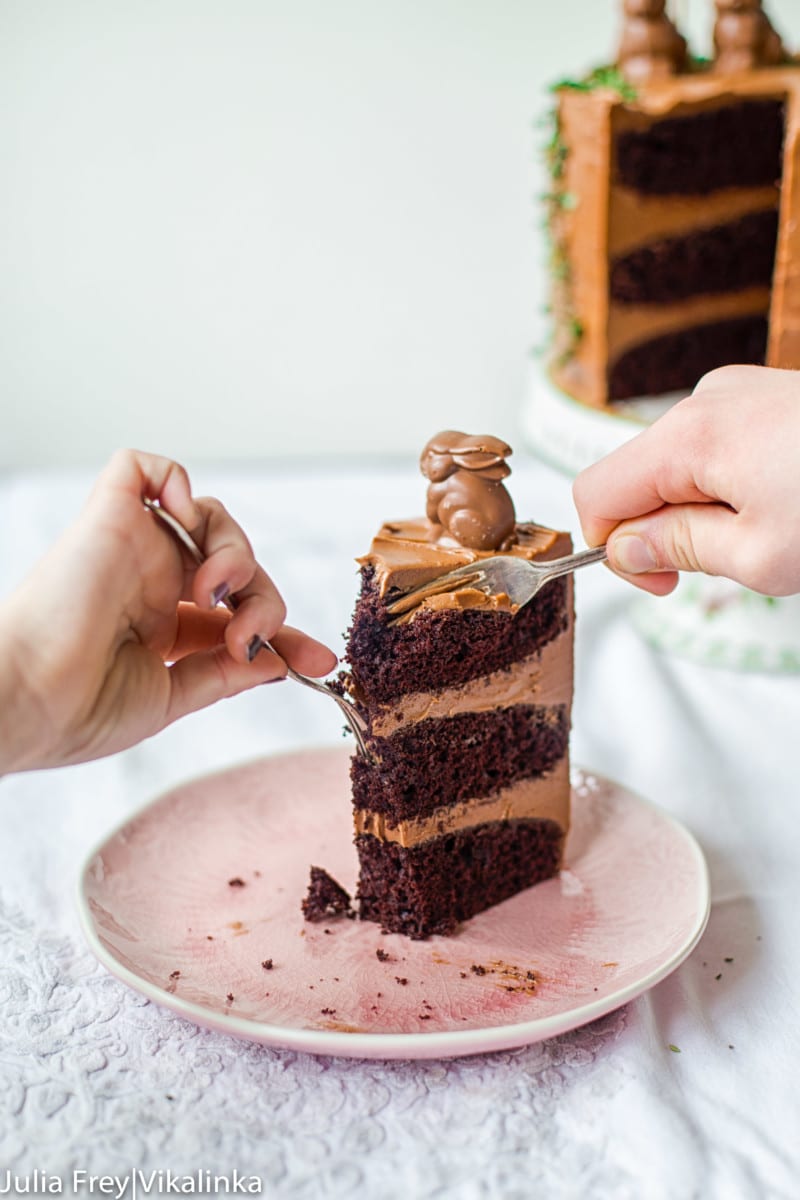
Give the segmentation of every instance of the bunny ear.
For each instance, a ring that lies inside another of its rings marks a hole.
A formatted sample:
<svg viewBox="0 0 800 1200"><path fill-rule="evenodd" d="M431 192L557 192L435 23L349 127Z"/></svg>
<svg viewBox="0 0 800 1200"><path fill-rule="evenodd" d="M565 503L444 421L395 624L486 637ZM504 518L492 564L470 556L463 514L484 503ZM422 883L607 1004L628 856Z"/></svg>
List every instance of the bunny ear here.
<svg viewBox="0 0 800 1200"><path fill-rule="evenodd" d="M438 433L431 438L426 445L423 452L431 451L437 454L446 454L453 453L453 446L463 443L467 443L470 441L469 436L460 431L452 430L445 430Z"/></svg>
<svg viewBox="0 0 800 1200"><path fill-rule="evenodd" d="M505 465L505 460L512 452L511 447L501 440L490 435L475 435L471 436L455 430L447 430L439 433L430 439L423 451L421 462L431 464L435 457L446 457L452 465L449 474L457 467L468 470L484 472L491 469L503 472L495 477L502 478L511 472ZM423 464L423 472L431 478L430 471ZM443 470L443 464L437 466L437 473ZM439 473L439 479L446 476Z"/></svg>
<svg viewBox="0 0 800 1200"><path fill-rule="evenodd" d="M477 471L484 471L489 468L503 466L504 461L512 452L511 447L501 440L489 435L480 435L464 439L461 444L453 446L451 452L456 463L465 469Z"/></svg>
<svg viewBox="0 0 800 1200"><path fill-rule="evenodd" d="M452 451L453 460L458 466L468 470L477 471L492 467L504 462L503 456L482 450L460 447Z"/></svg>

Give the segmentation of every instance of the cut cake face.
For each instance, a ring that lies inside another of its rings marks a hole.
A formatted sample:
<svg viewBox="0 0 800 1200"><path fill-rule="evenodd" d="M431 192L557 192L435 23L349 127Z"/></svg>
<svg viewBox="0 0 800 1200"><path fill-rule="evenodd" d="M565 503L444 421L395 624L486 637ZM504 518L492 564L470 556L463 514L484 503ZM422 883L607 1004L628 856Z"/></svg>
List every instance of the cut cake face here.
<svg viewBox="0 0 800 1200"><path fill-rule="evenodd" d="M355 839L360 863L359 916L415 938L452 933L461 921L558 872L569 821L569 733L572 692L573 607L571 578L556 580L516 614L498 597L463 598L464 588L415 611L408 621L392 622L386 608L398 595L453 568L497 552L537 559L559 557L572 549L569 535L530 524L508 522L508 497L497 462L458 454L465 437L452 432L451 463L443 475L435 467L428 495L428 517L384 523L361 562L361 589L348 638L346 687L365 720L370 759L355 755L352 764ZM453 534L454 527L483 548L464 546Z"/></svg>
<svg viewBox="0 0 800 1200"><path fill-rule="evenodd" d="M724 39L714 61L705 64L689 58L638 79L624 74L626 63L556 87L555 128L548 155L553 179L549 202L554 332L551 373L559 387L577 400L598 408L635 397L691 390L704 373L731 362L800 368L800 63L785 56L778 64L725 68Z"/></svg>

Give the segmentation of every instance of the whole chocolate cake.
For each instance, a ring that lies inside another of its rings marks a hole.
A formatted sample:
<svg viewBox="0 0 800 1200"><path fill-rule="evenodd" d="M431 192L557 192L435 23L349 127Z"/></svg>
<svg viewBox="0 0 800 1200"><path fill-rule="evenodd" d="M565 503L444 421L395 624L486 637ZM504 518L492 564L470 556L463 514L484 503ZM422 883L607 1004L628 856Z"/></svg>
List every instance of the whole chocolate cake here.
<svg viewBox="0 0 800 1200"><path fill-rule="evenodd" d="M424 449L420 466L429 479L427 517L384 523L361 563L361 589L349 635L345 684L366 722L370 760L356 755L351 764L359 879L360 917L415 938L451 933L459 922L558 872L568 825L570 795L568 745L572 691L573 606L571 577L552 582L527 606L515 611L506 595L487 595L468 587L432 596L398 620L386 608L405 592L462 565L499 553L544 560L571 552L570 536L532 524L516 524L513 505L504 484L510 447L497 439L448 431L435 436Z"/></svg>
<svg viewBox="0 0 800 1200"><path fill-rule="evenodd" d="M779 367L800 367L800 63L789 54L758 0L717 0L713 60L691 58L684 39L666 15L664 0L622 0L622 32L616 64L557 86L553 133L548 156L553 182L549 198L554 341L550 372L561 391L595 408L636 397L691 389L705 372L728 363L766 363Z"/></svg>

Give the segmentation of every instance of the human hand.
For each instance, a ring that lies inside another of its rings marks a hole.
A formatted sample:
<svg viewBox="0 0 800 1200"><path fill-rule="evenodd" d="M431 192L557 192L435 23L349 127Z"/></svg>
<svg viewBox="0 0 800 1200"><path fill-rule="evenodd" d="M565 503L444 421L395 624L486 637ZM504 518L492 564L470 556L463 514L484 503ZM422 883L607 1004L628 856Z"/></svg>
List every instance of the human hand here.
<svg viewBox="0 0 800 1200"><path fill-rule="evenodd" d="M703 376L692 395L672 408L648 429L576 477L573 493L584 536L590 547L608 541L609 566L644 590L663 596L676 586L679 571L697 571L728 577L756 591L775 597L800 591L800 373L752 366L726 366Z"/></svg>
<svg viewBox="0 0 800 1200"><path fill-rule="evenodd" d="M168 459L135 451L118 451L101 474L81 515L0 609L0 772L63 765L109 755L152 735L184 715L252 687L285 676L287 663L300 672L320 677L333 669L337 659L331 650L284 623L286 608L275 586L256 561L244 533L216 499L194 499L185 470ZM188 529L207 557L202 567L191 563L167 530L143 507L143 496L156 499ZM226 595L235 593L239 602L234 616L215 605ZM251 659L260 639L269 640L281 657L264 650Z"/></svg>

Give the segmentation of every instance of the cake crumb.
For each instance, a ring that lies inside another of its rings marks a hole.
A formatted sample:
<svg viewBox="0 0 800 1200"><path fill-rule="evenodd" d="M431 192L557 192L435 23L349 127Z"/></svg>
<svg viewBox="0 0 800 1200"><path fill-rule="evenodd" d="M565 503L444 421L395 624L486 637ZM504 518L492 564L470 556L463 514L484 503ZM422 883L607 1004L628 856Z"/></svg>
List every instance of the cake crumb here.
<svg viewBox="0 0 800 1200"><path fill-rule="evenodd" d="M376 958L381 962L387 962L391 960L391 957L389 953L381 948L376 949Z"/></svg>
<svg viewBox="0 0 800 1200"><path fill-rule="evenodd" d="M246 886L245 882L242 878L238 877L234 877L228 881L228 886L234 888L240 888Z"/></svg>
<svg viewBox="0 0 800 1200"><path fill-rule="evenodd" d="M175 970L170 973L169 979L173 980L177 980L181 974L180 970Z"/></svg>
<svg viewBox="0 0 800 1200"><path fill-rule="evenodd" d="M305 920L312 922L320 922L326 919L352 913L351 897L348 892L323 869L312 865L310 869L310 876L307 896L302 902L302 910Z"/></svg>
<svg viewBox="0 0 800 1200"><path fill-rule="evenodd" d="M395 977L396 981L399 985L406 986L408 983L408 979L404 977Z"/></svg>
<svg viewBox="0 0 800 1200"><path fill-rule="evenodd" d="M264 970L272 970L274 965L272 957L262 961L261 965Z"/></svg>
<svg viewBox="0 0 800 1200"><path fill-rule="evenodd" d="M327 1015L332 1016L336 1015L336 1009L332 1008L325 1007L320 1010L322 1015Z"/></svg>
<svg viewBox="0 0 800 1200"><path fill-rule="evenodd" d="M734 958L732 957L725 957L724 960L725 963L732 963L734 962Z"/></svg>
<svg viewBox="0 0 800 1200"><path fill-rule="evenodd" d="M206 940L212 941L214 939L212 935L206 935Z"/></svg>
<svg viewBox="0 0 800 1200"><path fill-rule="evenodd" d="M429 1014L418 1014L418 1019L421 1020L427 1020L431 1019Z"/></svg>
<svg viewBox="0 0 800 1200"><path fill-rule="evenodd" d="M234 999L235 998L233 994L229 992L226 998L228 1003L233 1003Z"/></svg>
<svg viewBox="0 0 800 1200"><path fill-rule="evenodd" d="M479 964L472 964L470 968L472 973L478 976L484 976L488 973L487 968Z"/></svg>

